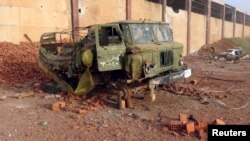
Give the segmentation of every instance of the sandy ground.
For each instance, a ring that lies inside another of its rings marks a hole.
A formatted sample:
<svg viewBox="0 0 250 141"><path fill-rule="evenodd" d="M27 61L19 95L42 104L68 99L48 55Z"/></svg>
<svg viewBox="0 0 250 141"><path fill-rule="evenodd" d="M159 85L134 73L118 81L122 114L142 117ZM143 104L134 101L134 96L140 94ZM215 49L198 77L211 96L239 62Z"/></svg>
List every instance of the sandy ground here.
<svg viewBox="0 0 250 141"><path fill-rule="evenodd" d="M31 84L14 85L8 87L2 84L0 86L0 114L0 141L59 141L63 140L68 141L97 140L106 141L121 140L136 141L140 140L179 141L192 141L199 140L197 134L185 135L175 135L170 132L165 130L169 122L174 119L178 119L180 113L192 115L196 118L204 118L208 123L212 123L216 117L223 120L228 124L250 124L250 104L248 104L250 97L249 93L250 79L250 60L243 60L238 63L213 62L213 61L199 59L195 57L191 57L186 59L190 67L194 69L194 76L184 82L179 82L178 85L184 85L205 91L205 94L193 94L189 95L181 94L180 95L169 92L160 87L156 91L157 96L155 103L140 99L133 99L134 109L119 110L110 105L97 104L88 109L86 113L80 116L76 111L86 105L86 101L76 98L72 98L66 103L70 108L56 112L50 109L50 105L63 99L45 99L44 96L49 94L39 91ZM11 97L19 93L34 93L35 97L26 97L22 99L18 99ZM193 86L190 83L191 80L197 80L197 84ZM221 78L219 80L213 78Z"/></svg>

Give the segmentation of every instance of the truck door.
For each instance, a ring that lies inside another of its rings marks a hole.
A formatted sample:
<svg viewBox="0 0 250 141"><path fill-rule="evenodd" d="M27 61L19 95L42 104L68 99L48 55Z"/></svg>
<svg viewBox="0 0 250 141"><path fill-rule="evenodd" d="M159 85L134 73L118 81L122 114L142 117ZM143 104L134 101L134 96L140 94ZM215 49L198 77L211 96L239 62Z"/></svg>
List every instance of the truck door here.
<svg viewBox="0 0 250 141"><path fill-rule="evenodd" d="M97 57L98 70L101 71L121 70L123 67L124 60L124 56L126 52L126 48L122 37L121 34L122 34L120 29L118 25L114 24L110 24L101 26L103 25L98 26L96 33L97 41L96 45Z"/></svg>

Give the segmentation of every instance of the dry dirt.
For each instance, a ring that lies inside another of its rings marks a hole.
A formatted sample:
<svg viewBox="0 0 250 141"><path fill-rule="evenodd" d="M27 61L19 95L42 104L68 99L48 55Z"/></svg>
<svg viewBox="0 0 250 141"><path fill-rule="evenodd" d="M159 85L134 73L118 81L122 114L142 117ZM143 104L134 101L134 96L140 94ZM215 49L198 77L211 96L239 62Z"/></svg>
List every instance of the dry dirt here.
<svg viewBox="0 0 250 141"><path fill-rule="evenodd" d="M97 96L87 101L83 101L80 97L62 95L62 98L45 99L44 96L50 95L40 91L40 84L47 79L39 69L36 63L36 58L20 61L27 65L29 69L22 70L23 73L15 73L19 65L7 65L0 59L1 66L0 75L1 79L0 88L0 141L59 141L63 140L67 141L98 140L107 141L112 140L126 140L130 141L147 140L192 141L199 140L197 134L185 135L175 135L165 129L171 120L177 119L180 113L191 115L196 118L204 118L208 123L212 123L215 118L220 118L227 124L250 124L250 106L249 102L250 96L249 94L250 90L250 60L242 60L238 63L215 62L205 59L201 56L193 56L186 58L187 65L194 70L193 76L184 82L178 82L176 86L189 88L188 94L185 90L181 90L176 93L167 92L163 87L158 87L156 93L157 97L154 103L141 99L133 99L134 109L117 110L113 105L105 104L102 99L102 95L106 95L101 90L95 92ZM58 101L66 101L66 108L56 112L50 109L51 104ZM34 94L34 97L25 97L20 99L14 98L15 94ZM78 109L85 109L82 115L78 114ZM191 84L190 80L197 80L197 84ZM14 74L6 75L1 72L10 72ZM30 57L37 55L37 50Z"/></svg>

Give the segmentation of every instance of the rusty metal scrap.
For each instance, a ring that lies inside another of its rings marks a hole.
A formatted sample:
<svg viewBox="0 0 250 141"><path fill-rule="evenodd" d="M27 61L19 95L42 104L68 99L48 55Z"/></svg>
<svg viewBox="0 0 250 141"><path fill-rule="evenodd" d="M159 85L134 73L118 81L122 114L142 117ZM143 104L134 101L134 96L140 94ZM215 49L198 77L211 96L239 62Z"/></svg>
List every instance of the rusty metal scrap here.
<svg viewBox="0 0 250 141"><path fill-rule="evenodd" d="M173 84L171 85L164 85L163 88L165 90L179 95L183 95L190 96L195 95L199 96L205 94L205 92L198 89L198 88L182 85L178 85L178 86Z"/></svg>

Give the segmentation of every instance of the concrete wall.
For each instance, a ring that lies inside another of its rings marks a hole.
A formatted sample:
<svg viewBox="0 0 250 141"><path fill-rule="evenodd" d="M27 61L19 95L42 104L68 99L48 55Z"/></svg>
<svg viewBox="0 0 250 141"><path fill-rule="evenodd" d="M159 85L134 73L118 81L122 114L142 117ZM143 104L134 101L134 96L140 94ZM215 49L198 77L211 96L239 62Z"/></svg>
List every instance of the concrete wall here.
<svg viewBox="0 0 250 141"><path fill-rule="evenodd" d="M236 24L235 37L242 37L243 25L241 24Z"/></svg>
<svg viewBox="0 0 250 141"><path fill-rule="evenodd" d="M89 25L107 23L121 20L125 20L126 18L126 0L107 0L79 0L79 8L81 11L79 14L79 18L80 26L84 26L84 27Z"/></svg>
<svg viewBox="0 0 250 141"><path fill-rule="evenodd" d="M225 21L224 30L224 37L227 38L232 38L233 36L233 23L231 22Z"/></svg>
<svg viewBox="0 0 250 141"><path fill-rule="evenodd" d="M33 41L38 41L42 33L46 32L59 31L63 29L71 29L71 0L48 0L0 0L0 41L7 41L16 43L20 41L26 41L23 34L27 33ZM86 26L94 24L98 24L124 20L126 19L126 0L79 0L79 18L80 26ZM162 15L162 4L150 2L146 0L131 0L132 20L149 19L156 21L161 21ZM173 12L172 8L168 7L166 9L166 19L170 24L174 32L174 40L183 44L184 46L184 55L186 54L187 36L187 11L181 10L177 13ZM191 53L196 51L205 44L206 36L206 16L194 13L192 13L191 28ZM222 21L211 17L211 30L210 35L211 43L221 39L222 25ZM224 34L226 38L233 38L233 23L225 21L225 30ZM235 33L237 37L241 37L242 33L242 25L237 24ZM245 36L250 36L250 26L245 26Z"/></svg>
<svg viewBox="0 0 250 141"><path fill-rule="evenodd" d="M250 37L250 26L245 26L245 36L248 37L246 36Z"/></svg>
<svg viewBox="0 0 250 141"><path fill-rule="evenodd" d="M174 39L177 43L178 42L182 43L184 46L183 55L186 55L187 53L187 12L183 10L180 10L179 13L175 13L172 9L173 8L167 7L166 10L166 21L171 25L169 26L173 29L173 33Z"/></svg>
<svg viewBox="0 0 250 141"><path fill-rule="evenodd" d="M27 41L22 34L28 34L33 41L38 41L42 33L56 31L64 29L71 29L71 15L70 0L60 0L60 2L57 0L0 0L0 13L1 11L0 18L0 41L7 41L16 43L20 41Z"/></svg>
<svg viewBox="0 0 250 141"><path fill-rule="evenodd" d="M198 51L202 46L206 44L206 16L194 13L192 13L191 16L192 17L191 20L191 53Z"/></svg>
<svg viewBox="0 0 250 141"><path fill-rule="evenodd" d="M210 22L211 29L210 34L210 43L213 43L221 39L222 35L222 20L215 18L211 17Z"/></svg>
<svg viewBox="0 0 250 141"><path fill-rule="evenodd" d="M86 26L94 24L99 24L106 23L123 20L126 20L126 0L109 0L107 3L107 0L79 0L79 9L81 9L81 12L79 13L80 21L80 26ZM147 19L159 21L161 21L161 14L162 8L160 4L158 4L144 0L132 0L132 9L131 7L132 15L131 13L132 20Z"/></svg>
<svg viewBox="0 0 250 141"><path fill-rule="evenodd" d="M133 20L146 19L154 20L157 21L161 21L162 17L162 8L161 4L159 4L151 2L144 0L131 0L132 2L132 15L131 15Z"/></svg>

